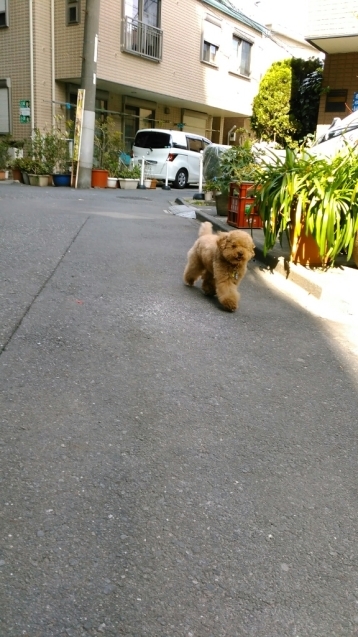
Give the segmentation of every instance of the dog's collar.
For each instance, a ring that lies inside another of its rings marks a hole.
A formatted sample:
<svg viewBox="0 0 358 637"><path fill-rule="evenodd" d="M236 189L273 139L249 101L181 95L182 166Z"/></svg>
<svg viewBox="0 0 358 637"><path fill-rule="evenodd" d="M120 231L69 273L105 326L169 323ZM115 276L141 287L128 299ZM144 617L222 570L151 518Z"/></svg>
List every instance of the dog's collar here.
<svg viewBox="0 0 358 637"><path fill-rule="evenodd" d="M232 271L231 275L233 279L237 280L238 278L238 270L233 270L235 271Z"/></svg>

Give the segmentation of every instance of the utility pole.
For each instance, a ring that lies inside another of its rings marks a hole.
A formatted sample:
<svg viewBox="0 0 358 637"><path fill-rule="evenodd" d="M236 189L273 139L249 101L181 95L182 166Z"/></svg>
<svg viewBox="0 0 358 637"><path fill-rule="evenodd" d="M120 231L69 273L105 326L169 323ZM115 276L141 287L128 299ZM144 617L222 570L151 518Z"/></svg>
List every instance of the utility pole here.
<svg viewBox="0 0 358 637"><path fill-rule="evenodd" d="M78 171L78 188L90 188L93 162L93 150L95 126L95 105L97 74L97 60L100 0L86 0L86 9L84 29L83 56L82 61L81 84L81 88L85 89L85 98L81 144Z"/></svg>

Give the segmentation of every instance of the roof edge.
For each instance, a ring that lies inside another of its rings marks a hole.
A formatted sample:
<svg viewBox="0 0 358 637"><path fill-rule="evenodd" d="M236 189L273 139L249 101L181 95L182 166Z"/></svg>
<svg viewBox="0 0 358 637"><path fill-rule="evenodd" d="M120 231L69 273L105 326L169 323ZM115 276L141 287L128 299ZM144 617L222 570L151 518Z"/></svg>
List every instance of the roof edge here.
<svg viewBox="0 0 358 637"><path fill-rule="evenodd" d="M268 36L269 32L267 28L263 25L250 18L234 7L229 0L201 0L201 2L210 6L232 17L243 24L248 26L257 31L263 35Z"/></svg>

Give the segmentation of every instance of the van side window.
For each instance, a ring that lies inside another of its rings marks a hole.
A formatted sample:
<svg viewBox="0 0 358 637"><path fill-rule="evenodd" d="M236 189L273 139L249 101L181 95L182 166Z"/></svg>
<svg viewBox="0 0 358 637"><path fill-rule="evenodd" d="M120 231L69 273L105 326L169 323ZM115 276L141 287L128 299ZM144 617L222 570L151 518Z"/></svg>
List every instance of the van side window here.
<svg viewBox="0 0 358 637"><path fill-rule="evenodd" d="M147 130L147 131L144 130L137 133L135 140L134 145L138 147L145 148L157 149L164 148L171 148L171 142L170 135L166 133L159 132Z"/></svg>
<svg viewBox="0 0 358 637"><path fill-rule="evenodd" d="M173 142L172 146L174 147L172 148L187 150L187 147L185 145L177 143L178 142Z"/></svg>
<svg viewBox="0 0 358 637"><path fill-rule="evenodd" d="M187 139L188 149L192 151L199 152L204 148L202 140L197 138L192 138L188 136Z"/></svg>

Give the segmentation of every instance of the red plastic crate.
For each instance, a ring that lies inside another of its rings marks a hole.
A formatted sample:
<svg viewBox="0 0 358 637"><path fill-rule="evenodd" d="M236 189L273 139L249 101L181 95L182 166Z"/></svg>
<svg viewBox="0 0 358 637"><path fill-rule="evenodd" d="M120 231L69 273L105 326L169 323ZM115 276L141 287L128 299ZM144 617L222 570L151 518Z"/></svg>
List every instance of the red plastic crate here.
<svg viewBox="0 0 358 637"><path fill-rule="evenodd" d="M240 229L251 228L263 228L263 223L261 218L254 207L254 197L248 197L247 194L252 188L253 184L249 183L241 184L231 183L230 188L227 223L230 225ZM253 211L249 214L245 214L251 209Z"/></svg>

